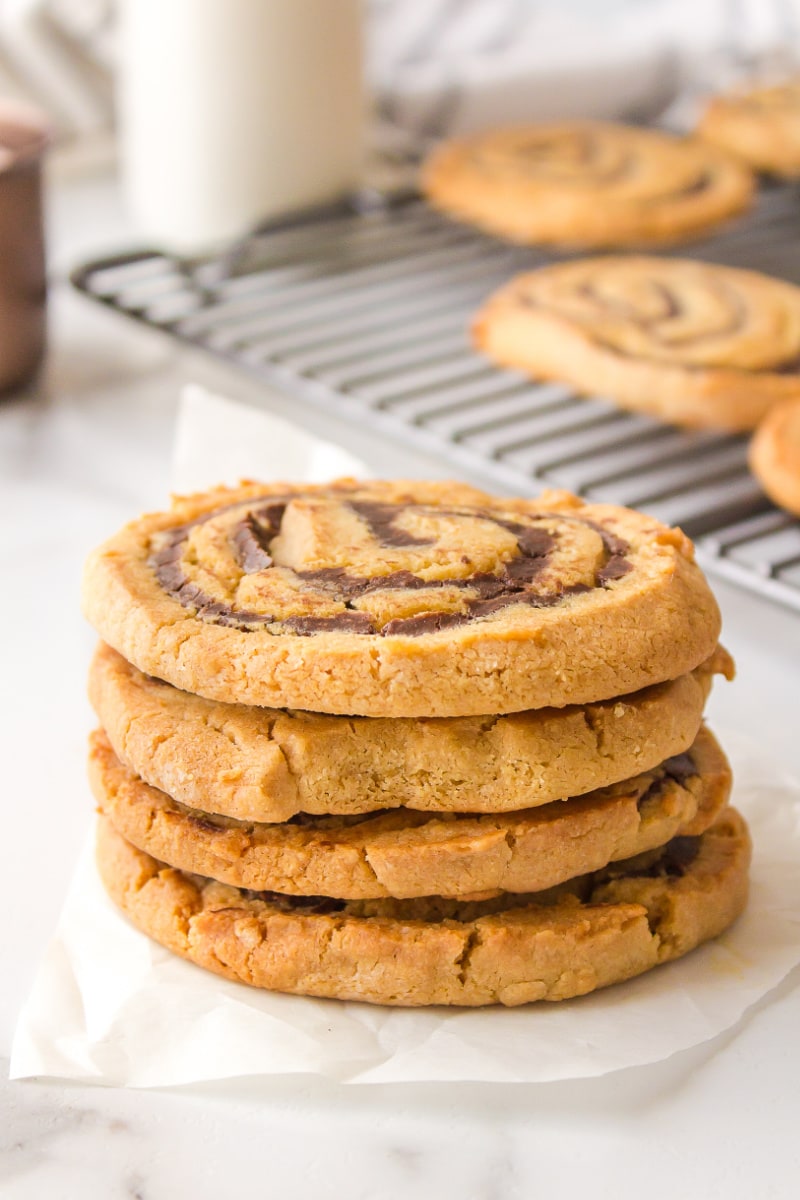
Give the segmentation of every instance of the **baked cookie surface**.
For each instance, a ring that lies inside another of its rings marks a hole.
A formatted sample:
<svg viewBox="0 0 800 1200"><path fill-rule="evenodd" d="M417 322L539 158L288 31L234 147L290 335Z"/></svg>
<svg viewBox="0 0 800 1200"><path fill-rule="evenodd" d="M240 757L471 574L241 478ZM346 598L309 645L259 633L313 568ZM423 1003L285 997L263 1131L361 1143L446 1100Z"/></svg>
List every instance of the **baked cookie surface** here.
<svg viewBox="0 0 800 1200"><path fill-rule="evenodd" d="M774 406L763 420L757 429L750 444L749 461L751 469L770 498L779 506L800 517L800 398Z"/></svg>
<svg viewBox="0 0 800 1200"><path fill-rule="evenodd" d="M500 500L457 484L356 483L346 479L325 487L249 484L176 500L172 511L145 516L127 526L90 556L84 575L83 611L105 641L141 670L186 691L226 702L364 716L466 716L590 702L629 693L691 671L713 653L720 629L719 610L685 536L629 509L583 502L565 493L547 493L533 500Z"/></svg>
<svg viewBox="0 0 800 1200"><path fill-rule="evenodd" d="M596 122L572 122L504 128L445 143L433 152L423 169L422 188L430 204L446 213L516 242L601 247L673 242L690 238L749 206L754 184L750 172L729 155L697 140L674 137L663 132Z"/></svg>
<svg viewBox="0 0 800 1200"><path fill-rule="evenodd" d="M343 901L248 892L170 868L126 842L105 817L99 819L97 858L101 877L112 899L138 928L174 952L219 975L270 990L400 1006L518 1004L570 998L627 979L684 954L723 931L740 914L746 902L750 844L745 822L729 808L701 838L677 838L655 857L642 856L544 893L501 896L478 902L438 899Z"/></svg>
<svg viewBox="0 0 800 1200"><path fill-rule="evenodd" d="M662 846L675 836L704 833L728 801L731 778L727 760L712 735L703 729L690 750L625 783L564 802L500 816L426 815L404 809L357 818L309 817L276 826L221 819L181 805L132 774L120 763L101 731L92 736L88 775L100 809L123 837L139 849L176 868L250 890L350 899L405 898L425 896L473 897L477 894L540 891L613 862Z"/></svg>
<svg viewBox="0 0 800 1200"><path fill-rule="evenodd" d="M632 256L606 256L556 264L516 277L491 297L476 316L472 330L476 345L498 364L523 369L538 377L569 382L582 392L605 395L624 408L650 413L680 425L738 430L752 428L776 402L800 395L800 288L758 273L687 260Z"/></svg>
<svg viewBox="0 0 800 1200"><path fill-rule="evenodd" d="M99 645L90 669L88 694L117 756L138 776L190 808L249 821L282 822L300 813L349 815L402 806L432 811L499 812L542 804L602 787L642 772L687 749L698 732L714 672L733 676L733 661L721 647L695 671L628 696L581 707L534 710L500 717L402 718L337 717L290 710L261 709L209 701L142 674L108 646Z"/></svg>
<svg viewBox="0 0 800 1200"><path fill-rule="evenodd" d="M732 154L756 170L791 178L800 175L800 78L778 84L756 87L715 97L710 101L697 129L699 137Z"/></svg>

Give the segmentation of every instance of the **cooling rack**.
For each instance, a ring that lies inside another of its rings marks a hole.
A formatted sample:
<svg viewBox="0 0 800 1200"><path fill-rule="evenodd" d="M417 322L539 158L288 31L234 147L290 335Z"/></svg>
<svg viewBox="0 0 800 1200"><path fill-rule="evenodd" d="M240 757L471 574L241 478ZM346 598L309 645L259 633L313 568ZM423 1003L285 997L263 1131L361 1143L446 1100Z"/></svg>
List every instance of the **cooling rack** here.
<svg viewBox="0 0 800 1200"><path fill-rule="evenodd" d="M469 317L484 297L513 272L565 257L535 248L516 248L436 215L414 194L372 198L308 214L258 230L217 257L193 263L147 249L91 262L73 272L72 282L83 293L119 313L208 352L305 401L437 455L509 493L532 494L543 484L566 487L585 497L639 507L668 523L681 525L695 540L704 568L800 611L800 523L772 506L747 469L744 437L680 430L645 416L621 412L601 396L580 397L566 385L536 383L518 373L495 369L469 347ZM763 188L755 212L708 239L674 251L680 255L758 269L800 284L800 191L790 185Z"/></svg>

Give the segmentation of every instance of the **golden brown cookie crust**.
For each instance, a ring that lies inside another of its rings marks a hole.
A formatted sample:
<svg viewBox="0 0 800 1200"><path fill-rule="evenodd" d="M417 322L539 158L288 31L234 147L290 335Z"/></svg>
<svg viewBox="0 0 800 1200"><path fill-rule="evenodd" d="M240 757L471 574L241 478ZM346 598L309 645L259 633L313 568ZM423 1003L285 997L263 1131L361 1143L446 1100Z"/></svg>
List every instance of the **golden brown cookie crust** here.
<svg viewBox="0 0 800 1200"><path fill-rule="evenodd" d="M800 517L800 398L776 406L770 411L758 427L751 442L749 453L750 467L769 497L779 506Z"/></svg>
<svg viewBox="0 0 800 1200"><path fill-rule="evenodd" d="M417 719L349 718L221 704L186 693L141 673L108 646L100 644L90 667L88 694L117 755L137 776L189 807L250 822L286 821L298 813L350 815L403 806L426 811L500 812L548 803L626 779L688 749L696 736L714 673L733 677L733 661L721 646L696 671L635 694L583 707L536 710L501 717Z"/></svg>
<svg viewBox="0 0 800 1200"><path fill-rule="evenodd" d="M730 790L730 767L712 735L703 729L691 750L629 781L582 797L502 816L426 816L403 809L360 819L311 817L298 824L263 825L216 818L181 805L135 776L119 762L102 731L92 735L88 774L100 809L124 838L153 857L179 869L251 890L349 899L406 898L432 895L461 897L495 893L541 891L608 864L661 846L679 834L702 834L726 804Z"/></svg>
<svg viewBox="0 0 800 1200"><path fill-rule="evenodd" d="M97 866L110 896L136 926L174 952L217 974L269 990L401 1006L518 1004L570 998L634 976L685 953L727 928L746 905L750 845L746 826L736 811L728 809L700 839L671 842L658 861L618 867L537 897L508 895L474 904L449 900L294 901L269 894L257 895L174 870L125 842L106 818L99 818Z"/></svg>
<svg viewBox="0 0 800 1200"><path fill-rule="evenodd" d="M729 155L695 139L678 138L662 132L596 122L571 122L505 128L446 142L434 151L422 170L422 189L431 204L449 215L516 242L561 244L596 248L654 243L666 244L692 238L749 206L754 188L751 172Z"/></svg>
<svg viewBox="0 0 800 1200"><path fill-rule="evenodd" d="M357 483L347 479L325 487L249 484L176 500L172 512L148 515L127 526L91 556L84 575L84 612L103 639L141 670L206 698L245 704L377 717L462 716L588 703L632 692L691 671L714 651L720 630L719 610L684 534L624 508L584 503L566 493L547 493L534 500L500 500L456 484Z"/></svg>
<svg viewBox="0 0 800 1200"><path fill-rule="evenodd" d="M522 369L537 378L565 381L583 393L600 394L627 409L650 413L681 426L742 430L752 428L772 406L784 399L800 396L800 288L758 273L686 260L631 256L607 256L555 264L517 277L488 299L473 321L474 344L499 365Z"/></svg>
<svg viewBox="0 0 800 1200"><path fill-rule="evenodd" d="M800 79L792 79L780 84L752 88L711 98L696 132L701 138L733 155L754 169L789 178L800 176Z"/></svg>

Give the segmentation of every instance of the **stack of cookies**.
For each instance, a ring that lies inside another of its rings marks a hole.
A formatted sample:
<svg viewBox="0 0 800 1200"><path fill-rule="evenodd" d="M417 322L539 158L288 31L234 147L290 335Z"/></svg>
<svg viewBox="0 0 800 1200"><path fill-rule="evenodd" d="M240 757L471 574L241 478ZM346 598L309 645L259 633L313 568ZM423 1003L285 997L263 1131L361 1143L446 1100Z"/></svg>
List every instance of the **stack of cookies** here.
<svg viewBox="0 0 800 1200"><path fill-rule="evenodd" d="M714 673L732 674L730 659L718 646L718 610L685 536L637 513L552 492L533 500L499 500L459 484L340 482L326 487L249 484L176 500L172 510L136 520L92 555L85 575L85 612L103 639L91 668L90 695L103 727L92 739L90 775L100 810L98 862L108 892L133 923L173 951L221 975L271 990L397 1005L510 1005L568 998L637 975L714 937L735 919L746 901L749 840L743 820L727 804L731 777L723 754L701 718Z"/></svg>

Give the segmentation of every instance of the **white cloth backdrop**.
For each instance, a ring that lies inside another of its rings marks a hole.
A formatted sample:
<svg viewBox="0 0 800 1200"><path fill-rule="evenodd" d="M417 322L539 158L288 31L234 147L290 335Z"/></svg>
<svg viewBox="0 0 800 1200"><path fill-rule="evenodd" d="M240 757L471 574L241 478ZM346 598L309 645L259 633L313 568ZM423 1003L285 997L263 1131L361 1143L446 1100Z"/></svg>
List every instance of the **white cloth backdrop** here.
<svg viewBox="0 0 800 1200"><path fill-rule="evenodd" d="M367 74L384 118L425 136L527 116L580 115L646 117L659 113L678 91L698 91L698 82L714 85L755 69L784 69L800 52L800 0L364 0L367 23ZM79 134L111 121L110 72L114 54L114 0L0 0L0 94L23 93L47 107L63 130ZM288 3L302 0L252 0L256 3Z"/></svg>

